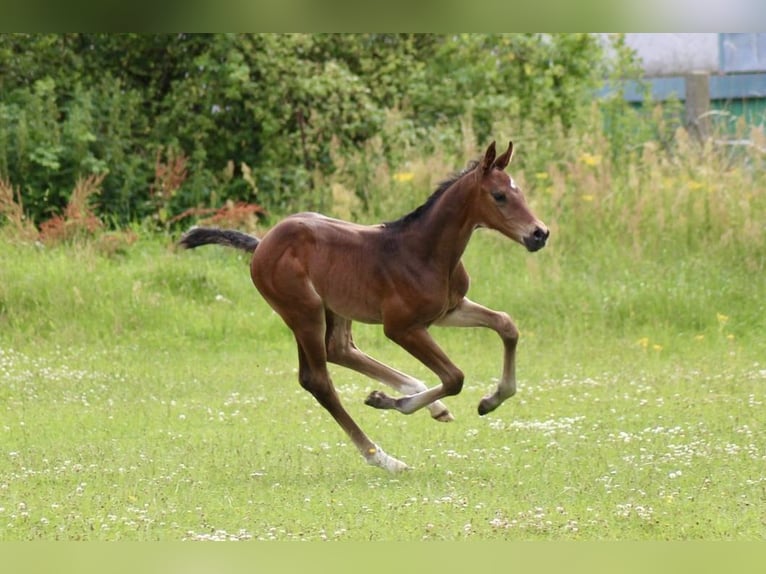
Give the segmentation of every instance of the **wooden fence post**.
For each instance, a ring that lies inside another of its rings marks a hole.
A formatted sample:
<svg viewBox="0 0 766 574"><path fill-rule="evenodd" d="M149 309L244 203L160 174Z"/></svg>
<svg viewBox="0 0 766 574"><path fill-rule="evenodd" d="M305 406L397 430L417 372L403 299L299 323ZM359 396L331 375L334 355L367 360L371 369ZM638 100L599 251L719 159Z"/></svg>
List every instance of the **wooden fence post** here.
<svg viewBox="0 0 766 574"><path fill-rule="evenodd" d="M710 106L710 97L709 74L705 72L693 72L685 76L685 99L686 121L687 129L702 141L705 141L711 135Z"/></svg>

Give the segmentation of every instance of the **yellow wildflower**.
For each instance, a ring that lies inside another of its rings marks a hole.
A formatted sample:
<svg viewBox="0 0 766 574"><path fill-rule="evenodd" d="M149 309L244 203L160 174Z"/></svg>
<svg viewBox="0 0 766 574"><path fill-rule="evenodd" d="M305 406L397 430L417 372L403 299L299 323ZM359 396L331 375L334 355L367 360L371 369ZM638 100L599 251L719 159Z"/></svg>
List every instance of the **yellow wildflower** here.
<svg viewBox="0 0 766 574"><path fill-rule="evenodd" d="M414 180L414 173L410 172L398 172L393 175L394 181L399 182L408 182Z"/></svg>
<svg viewBox="0 0 766 574"><path fill-rule="evenodd" d="M637 341L638 345L645 349L648 347L649 343L649 338L647 337L643 337Z"/></svg>
<svg viewBox="0 0 766 574"><path fill-rule="evenodd" d="M593 167L600 165L602 159L600 155L595 155L588 153L583 153L579 158L581 162L588 166Z"/></svg>
<svg viewBox="0 0 766 574"><path fill-rule="evenodd" d="M718 322L721 326L725 325L728 321L730 317L726 315L721 313L717 313L716 316Z"/></svg>

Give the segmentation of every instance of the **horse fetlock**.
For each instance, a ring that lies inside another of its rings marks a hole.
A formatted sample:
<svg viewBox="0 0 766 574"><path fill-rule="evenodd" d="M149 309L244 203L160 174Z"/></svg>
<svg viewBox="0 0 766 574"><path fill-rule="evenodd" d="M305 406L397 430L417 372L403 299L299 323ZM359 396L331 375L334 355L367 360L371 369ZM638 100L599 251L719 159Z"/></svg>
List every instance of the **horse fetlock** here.
<svg viewBox="0 0 766 574"><path fill-rule="evenodd" d="M412 469L407 464L385 453L383 450L376 446L369 449L365 454L365 458L368 464L382 468L392 473L396 473Z"/></svg>

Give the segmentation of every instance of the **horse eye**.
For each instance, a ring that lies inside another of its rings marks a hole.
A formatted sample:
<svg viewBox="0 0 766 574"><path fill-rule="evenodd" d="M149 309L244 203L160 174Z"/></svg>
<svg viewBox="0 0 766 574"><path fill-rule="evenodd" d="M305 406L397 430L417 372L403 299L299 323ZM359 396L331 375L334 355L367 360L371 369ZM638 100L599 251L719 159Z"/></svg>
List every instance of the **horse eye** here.
<svg viewBox="0 0 766 574"><path fill-rule="evenodd" d="M505 193L499 190L492 190L491 194L494 200L499 203L502 203L506 201L506 197Z"/></svg>

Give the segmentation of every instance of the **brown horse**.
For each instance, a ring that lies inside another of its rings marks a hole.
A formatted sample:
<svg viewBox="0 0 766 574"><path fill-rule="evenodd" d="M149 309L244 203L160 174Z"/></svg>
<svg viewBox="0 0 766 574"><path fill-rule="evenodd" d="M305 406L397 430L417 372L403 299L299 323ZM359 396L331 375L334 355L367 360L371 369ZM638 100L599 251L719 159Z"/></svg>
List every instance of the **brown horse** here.
<svg viewBox="0 0 766 574"><path fill-rule="evenodd" d="M547 227L532 214L518 186L504 171L513 154L512 142L499 158L493 141L481 160L440 185L422 206L397 221L373 226L358 225L310 213L295 214L278 223L261 239L232 230L193 228L182 237L180 245L189 249L208 244L220 244L253 253L250 278L261 294L293 332L298 345L299 383L333 416L368 463L395 472L409 468L373 443L343 407L328 373L328 362L346 366L392 387L405 395L396 399L374 390L364 402L378 409L395 409L407 415L425 407L434 419L444 422L454 419L440 399L461 392L464 376L427 332L430 326L487 327L497 332L504 344L503 373L495 391L481 399L478 408L480 416L492 411L516 392L515 355L519 332L507 313L493 311L466 298L470 279L460 259L476 227L492 228L533 251L543 248L549 235ZM355 347L351 333L352 320L383 325L385 335L417 358L438 376L442 383L430 388L418 380L372 359Z"/></svg>

